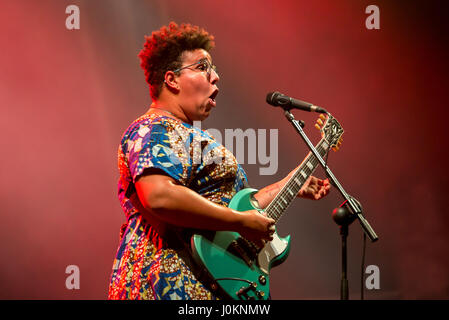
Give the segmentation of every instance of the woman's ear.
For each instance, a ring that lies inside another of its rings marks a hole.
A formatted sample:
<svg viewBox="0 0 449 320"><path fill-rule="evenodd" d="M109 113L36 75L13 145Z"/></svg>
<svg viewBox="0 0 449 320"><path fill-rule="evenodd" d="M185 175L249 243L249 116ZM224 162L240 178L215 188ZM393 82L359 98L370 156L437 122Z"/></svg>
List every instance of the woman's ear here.
<svg viewBox="0 0 449 320"><path fill-rule="evenodd" d="M173 71L167 71L165 74L164 82L168 89L171 91L179 92L179 88L178 79Z"/></svg>

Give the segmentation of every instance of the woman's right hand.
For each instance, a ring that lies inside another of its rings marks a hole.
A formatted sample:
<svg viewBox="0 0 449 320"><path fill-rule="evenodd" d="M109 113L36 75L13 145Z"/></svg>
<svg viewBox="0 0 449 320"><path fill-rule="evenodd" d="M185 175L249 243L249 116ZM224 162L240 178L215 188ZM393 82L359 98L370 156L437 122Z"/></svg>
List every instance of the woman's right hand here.
<svg viewBox="0 0 449 320"><path fill-rule="evenodd" d="M237 231L245 238L253 242L262 249L264 247L266 242L273 240L273 236L275 229L275 221L271 218L266 217L266 213L255 210L248 210L250 211L238 212L241 216L240 225Z"/></svg>

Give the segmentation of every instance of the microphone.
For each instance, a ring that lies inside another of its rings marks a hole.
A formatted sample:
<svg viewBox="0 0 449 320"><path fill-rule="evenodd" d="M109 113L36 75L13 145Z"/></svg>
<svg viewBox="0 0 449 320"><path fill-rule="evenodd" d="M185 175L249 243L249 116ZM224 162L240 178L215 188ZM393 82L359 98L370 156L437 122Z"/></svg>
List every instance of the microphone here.
<svg viewBox="0 0 449 320"><path fill-rule="evenodd" d="M325 109L314 105L308 102L303 101L292 98L282 94L278 92L269 92L266 97L266 102L273 106L279 106L283 108L288 110L292 109L298 109L311 112L324 113L328 113Z"/></svg>

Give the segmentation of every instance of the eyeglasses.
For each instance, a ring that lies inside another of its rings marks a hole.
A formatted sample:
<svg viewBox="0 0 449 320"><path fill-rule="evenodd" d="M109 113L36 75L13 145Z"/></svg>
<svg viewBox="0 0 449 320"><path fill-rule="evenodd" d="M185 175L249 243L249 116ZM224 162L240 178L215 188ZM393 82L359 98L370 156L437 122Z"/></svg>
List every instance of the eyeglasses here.
<svg viewBox="0 0 449 320"><path fill-rule="evenodd" d="M211 74L211 70L215 70L213 71L218 74L217 72L217 68L216 66L211 64L208 59L204 58L190 65L179 68L173 71L175 73L177 73L182 70L188 68L198 65L196 68L197 69L202 71L206 71L209 79Z"/></svg>

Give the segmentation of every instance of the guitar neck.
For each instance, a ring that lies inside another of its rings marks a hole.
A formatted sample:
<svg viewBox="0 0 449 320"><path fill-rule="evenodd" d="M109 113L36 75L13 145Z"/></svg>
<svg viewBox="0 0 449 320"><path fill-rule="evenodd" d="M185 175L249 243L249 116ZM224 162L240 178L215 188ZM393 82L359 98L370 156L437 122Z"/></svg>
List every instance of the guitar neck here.
<svg viewBox="0 0 449 320"><path fill-rule="evenodd" d="M315 156L310 152L292 176L272 201L266 208L265 211L268 217L273 218L277 222L291 203L296 197L299 191L310 176L318 166L319 162ZM315 147L322 158L326 153L329 147L329 146L324 137Z"/></svg>

